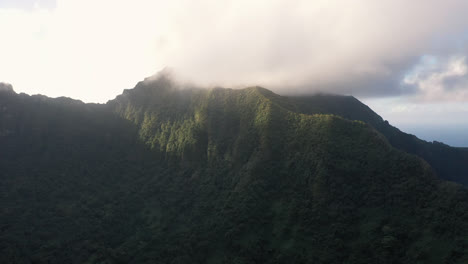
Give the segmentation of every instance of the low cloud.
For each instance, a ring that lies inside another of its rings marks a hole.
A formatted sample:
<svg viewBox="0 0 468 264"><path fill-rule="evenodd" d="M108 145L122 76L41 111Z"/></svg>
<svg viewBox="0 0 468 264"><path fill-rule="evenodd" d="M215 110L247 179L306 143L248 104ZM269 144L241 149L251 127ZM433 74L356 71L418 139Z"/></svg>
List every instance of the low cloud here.
<svg viewBox="0 0 468 264"><path fill-rule="evenodd" d="M179 22L168 26L168 34L161 35L163 43L158 51L158 58L192 79L207 84L215 84L225 86L262 85L281 93L308 93L318 91L377 97L420 93L421 89L404 85L404 77L420 62L420 57L426 54L436 54L442 56L457 52L464 45L463 32L468 23L463 12L468 6L466 1L257 1L239 1L215 4L211 1L202 1L187 8L175 11L171 16Z"/></svg>
<svg viewBox="0 0 468 264"><path fill-rule="evenodd" d="M427 101L464 101L468 100L468 66L466 63L466 58L463 54L458 56L453 56L448 58L426 57L418 64L415 67L404 79L404 84L416 90L417 92L415 98L416 100Z"/></svg>
<svg viewBox="0 0 468 264"><path fill-rule="evenodd" d="M379 97L406 95L426 100L450 100L457 99L468 100L468 95L462 92L465 82L450 74L451 59L439 59L434 69L422 69L418 74L416 69L426 55L441 58L464 58L468 36L468 21L465 17L468 2L464 0L417 0L413 1L393 0L374 1L370 0L340 1L336 0L299 1L273 0L238 0L234 1L198 0L151 1L147 0L123 1L59 0L55 9L38 16L36 12L16 12L12 17L0 12L0 21L9 27L0 27L0 33L8 43L0 42L0 56L7 66L0 66L0 70L7 78L2 80L13 83L18 90L35 89L51 95L66 95L87 101L105 101L149 75L165 67L170 67L183 77L200 85L239 87L251 85L261 85L284 94L323 92L352 94L361 97ZM11 20L22 26L13 31ZM27 82L24 76L30 76Z"/></svg>

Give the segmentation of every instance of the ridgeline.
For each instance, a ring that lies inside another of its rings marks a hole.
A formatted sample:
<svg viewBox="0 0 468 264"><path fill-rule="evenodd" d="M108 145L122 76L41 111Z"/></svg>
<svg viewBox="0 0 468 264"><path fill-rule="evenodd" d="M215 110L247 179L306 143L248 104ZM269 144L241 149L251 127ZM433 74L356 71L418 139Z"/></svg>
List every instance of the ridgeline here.
<svg viewBox="0 0 468 264"><path fill-rule="evenodd" d="M468 263L468 191L462 184L468 184L467 151L420 140L395 128L353 97L322 95L302 97L284 97L259 87L235 90L218 88L211 89L181 88L168 77L161 75L144 81L105 104L87 104L67 98L52 99L42 96L31 96L0 90L0 261L7 263Z"/></svg>

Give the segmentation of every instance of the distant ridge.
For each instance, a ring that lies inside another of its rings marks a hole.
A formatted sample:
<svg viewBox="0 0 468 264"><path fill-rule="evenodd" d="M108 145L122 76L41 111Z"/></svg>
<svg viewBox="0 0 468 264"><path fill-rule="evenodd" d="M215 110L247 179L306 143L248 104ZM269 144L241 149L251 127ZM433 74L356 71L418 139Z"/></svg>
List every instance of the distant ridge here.
<svg viewBox="0 0 468 264"><path fill-rule="evenodd" d="M315 96L289 97L297 106L299 112L308 114L323 113L335 114L351 120L361 120L371 125L388 139L392 146L418 156L426 160L434 168L436 172L441 178L468 185L468 153L467 148L461 148L451 147L441 142L428 142L417 138L416 136L402 132L397 128L391 125L368 107L352 96L326 95L319 95Z"/></svg>

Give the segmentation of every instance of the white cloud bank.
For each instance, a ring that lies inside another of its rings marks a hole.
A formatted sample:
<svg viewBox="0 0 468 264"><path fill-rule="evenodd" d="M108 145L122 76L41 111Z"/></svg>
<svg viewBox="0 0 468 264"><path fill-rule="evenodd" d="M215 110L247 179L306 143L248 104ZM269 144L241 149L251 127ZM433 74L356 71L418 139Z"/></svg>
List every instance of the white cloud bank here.
<svg viewBox="0 0 468 264"><path fill-rule="evenodd" d="M103 102L166 66L172 67L181 75L200 84L229 86L262 85L283 93L303 93L315 91L324 91L362 96L379 96L412 93L422 99L468 100L466 84L451 79L466 76L450 66L458 61L460 68L467 63L459 58L465 57L468 21L465 17L468 1L462 0L381 0L335 0L296 1L276 0L238 0L234 1L204 0L193 1L187 0L159 1L141 0L125 1L113 0L59 0L54 10L37 9L26 11L0 8L0 80L12 83L16 90L31 93L41 93L51 96L64 95L88 101ZM427 54L442 58L457 57L429 70L425 68L418 74L416 69L421 62L420 57ZM450 84L457 83L457 92L447 93L445 86L448 79Z"/></svg>
<svg viewBox="0 0 468 264"><path fill-rule="evenodd" d="M433 57L425 57L420 63L416 65L414 69L409 75L404 78L404 84L408 85L416 89L415 99L419 101L468 101L468 67L466 63L466 57L463 55L451 57L450 58L440 59Z"/></svg>

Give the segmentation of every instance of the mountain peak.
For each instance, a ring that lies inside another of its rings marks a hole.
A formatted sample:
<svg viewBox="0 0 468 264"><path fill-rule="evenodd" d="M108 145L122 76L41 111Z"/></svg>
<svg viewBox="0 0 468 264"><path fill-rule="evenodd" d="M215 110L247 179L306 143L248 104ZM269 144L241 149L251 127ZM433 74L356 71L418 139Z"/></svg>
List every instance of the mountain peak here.
<svg viewBox="0 0 468 264"><path fill-rule="evenodd" d="M452 151L449 146L432 147L389 126L365 105L348 97L320 96L302 98L281 96L259 86L242 89L190 89L164 72L142 82L105 106L93 107L63 98L49 98L41 96L0 96L0 149L9 155L0 155L2 174L2 205L0 255L4 259L23 263L116 263L279 263L468 263L468 194L463 187L437 179L434 170L444 176L459 172L459 182L463 183L467 163L462 150ZM417 146L406 151L428 157L426 161L390 146ZM350 120L368 120L368 125Z"/></svg>
<svg viewBox="0 0 468 264"><path fill-rule="evenodd" d="M0 82L0 92L4 92L15 93L15 91L13 89L12 85L8 83Z"/></svg>
<svg viewBox="0 0 468 264"><path fill-rule="evenodd" d="M176 77L176 73L174 69L169 67L166 67L161 70L150 76L145 78L143 82L151 82L163 79L168 80L174 80Z"/></svg>

